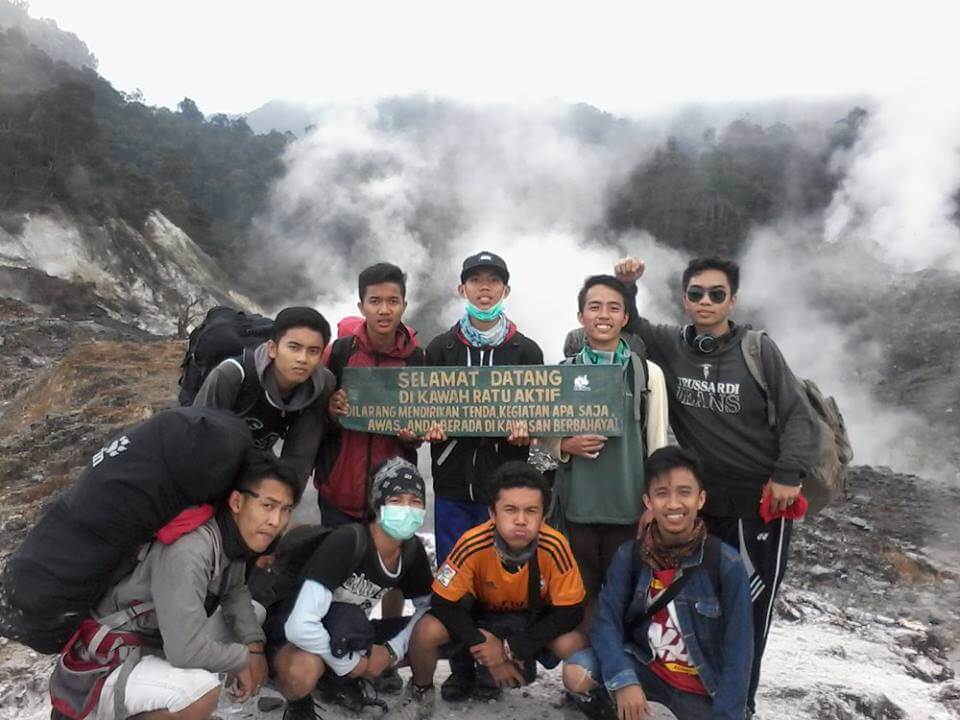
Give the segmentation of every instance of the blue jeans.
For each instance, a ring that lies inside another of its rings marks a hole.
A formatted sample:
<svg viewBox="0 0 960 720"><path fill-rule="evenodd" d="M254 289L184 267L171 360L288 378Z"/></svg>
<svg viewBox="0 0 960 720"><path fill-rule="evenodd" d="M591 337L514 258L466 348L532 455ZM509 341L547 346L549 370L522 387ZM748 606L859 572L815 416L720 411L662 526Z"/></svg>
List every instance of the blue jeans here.
<svg viewBox="0 0 960 720"><path fill-rule="evenodd" d="M434 517L436 544L436 554L437 568L441 566L452 549L461 536L468 530L491 519L487 504L470 501L456 501L435 497Z"/></svg>
<svg viewBox="0 0 960 720"><path fill-rule="evenodd" d="M666 707L680 720L710 720L712 701L710 697L676 689L650 670L646 664L635 661L635 671L648 701L658 703ZM575 653L567 660L567 664L579 665L587 670L594 681L603 686L598 659L594 651L588 648Z"/></svg>

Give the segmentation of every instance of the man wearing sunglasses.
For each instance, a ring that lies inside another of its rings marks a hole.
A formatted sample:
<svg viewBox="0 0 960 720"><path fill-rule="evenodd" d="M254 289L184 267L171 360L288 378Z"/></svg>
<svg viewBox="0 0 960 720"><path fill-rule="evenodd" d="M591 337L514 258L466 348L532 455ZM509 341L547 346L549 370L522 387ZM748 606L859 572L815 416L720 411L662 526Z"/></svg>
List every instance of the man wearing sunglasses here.
<svg viewBox="0 0 960 720"><path fill-rule="evenodd" d="M774 514L781 514L797 501L807 468L816 463L819 443L815 417L801 386L773 341L763 335L761 353L764 372L777 413L777 427L770 426L766 396L750 375L740 346L746 330L731 320L739 284L739 267L735 262L718 258L693 259L682 274L682 304L690 323L684 326L654 325L635 312L636 282L646 269L643 261L629 256L617 262L614 274L633 291L629 330L643 338L650 359L662 367L668 385L670 423L680 445L702 458L707 499L702 514L709 532L739 549L750 578L754 620L754 657L748 700L749 715L753 713L761 660L773 614L774 599L786 569L792 521L781 517L768 524L760 517L759 506L768 487Z"/></svg>

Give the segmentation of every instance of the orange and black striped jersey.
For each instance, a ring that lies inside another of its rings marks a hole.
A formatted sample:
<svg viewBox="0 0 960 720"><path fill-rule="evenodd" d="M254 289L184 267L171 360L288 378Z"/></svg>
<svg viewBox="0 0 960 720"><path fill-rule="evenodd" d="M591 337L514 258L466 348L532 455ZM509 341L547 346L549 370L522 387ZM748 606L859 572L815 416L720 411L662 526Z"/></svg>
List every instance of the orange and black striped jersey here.
<svg viewBox="0 0 960 720"><path fill-rule="evenodd" d="M438 596L451 602L457 602L467 595L472 595L483 609L493 612L514 612L525 609L528 603L528 583L529 563L513 574L503 567L494 545L495 524L492 520L468 530L463 534L439 570L432 589ZM546 604L559 607L577 605L585 600L585 590L579 570L567 540L564 535L543 523L540 528L536 559L539 564L541 583L541 596Z"/></svg>

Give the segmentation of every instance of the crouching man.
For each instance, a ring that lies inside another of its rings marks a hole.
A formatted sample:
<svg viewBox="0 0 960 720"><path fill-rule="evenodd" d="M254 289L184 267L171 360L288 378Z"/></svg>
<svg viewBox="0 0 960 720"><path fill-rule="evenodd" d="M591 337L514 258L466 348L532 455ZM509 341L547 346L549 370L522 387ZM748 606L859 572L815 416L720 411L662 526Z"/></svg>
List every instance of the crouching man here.
<svg viewBox="0 0 960 720"><path fill-rule="evenodd" d="M403 660L414 624L429 603L432 572L423 544L415 535L425 518L425 484L416 467L398 456L386 460L374 469L370 495L371 519L365 524L348 523L333 530L309 556L299 575L303 579L290 607L281 607L276 615L272 609L266 623L272 667L280 690L287 700L286 720L312 720L317 717L312 691L319 686L322 699L360 713L367 705L387 706L374 695L370 683ZM413 616L368 620L371 609L394 587L418 609Z"/></svg>
<svg viewBox="0 0 960 720"><path fill-rule="evenodd" d="M591 648L570 657L563 669L564 684L589 717L634 720L649 717L648 701L662 703L682 720L744 720L751 670L753 639L752 610L747 574L737 552L707 534L698 513L707 499L700 481L699 463L693 454L676 447L665 447L650 455L645 468L645 493L643 499L653 518L637 540L622 544L612 561L600 596L594 623L589 633ZM616 709L609 703L612 694Z"/></svg>
<svg viewBox="0 0 960 720"><path fill-rule="evenodd" d="M258 693L267 676L263 635L245 580L245 566L268 548L285 529L301 488L295 472L269 453L252 453L234 490L211 518L174 539L169 537L144 547L133 571L107 592L66 648L51 677L50 691L55 717L122 720L135 715L141 720L203 720L214 714L220 694L220 673L227 673L232 699L238 702Z"/></svg>
<svg viewBox="0 0 960 720"><path fill-rule="evenodd" d="M456 543L434 581L431 608L414 629L410 653L412 677L408 690L402 718L423 718L431 715L434 701L433 675L443 646L453 653L465 648L474 672L467 676L450 676L470 686L456 686L457 694L443 692L445 700L463 699L471 695L488 698L497 697L502 687L516 687L534 680L538 661L549 669L586 646L586 638L575 629L582 619L585 592L580 573L565 537L542 522L550 490L544 477L528 463L513 460L499 467L489 479L490 521L466 531Z"/></svg>

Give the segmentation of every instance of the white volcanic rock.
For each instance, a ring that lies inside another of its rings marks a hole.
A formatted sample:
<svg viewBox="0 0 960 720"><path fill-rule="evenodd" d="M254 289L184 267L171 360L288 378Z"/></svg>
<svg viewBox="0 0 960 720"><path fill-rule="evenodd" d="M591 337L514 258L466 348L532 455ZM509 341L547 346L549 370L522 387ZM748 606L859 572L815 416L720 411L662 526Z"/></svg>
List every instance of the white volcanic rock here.
<svg viewBox="0 0 960 720"><path fill-rule="evenodd" d="M24 215L13 233L0 227L0 266L31 268L74 283L91 283L104 301L105 309L117 319L131 319L143 328L159 334L169 334L175 330L177 314L186 303L196 299L201 309L224 303L258 312L256 302L234 290L232 284L212 259L185 233L161 213L155 211L147 219L141 233L122 220L112 219L101 225L90 225L64 213Z"/></svg>

